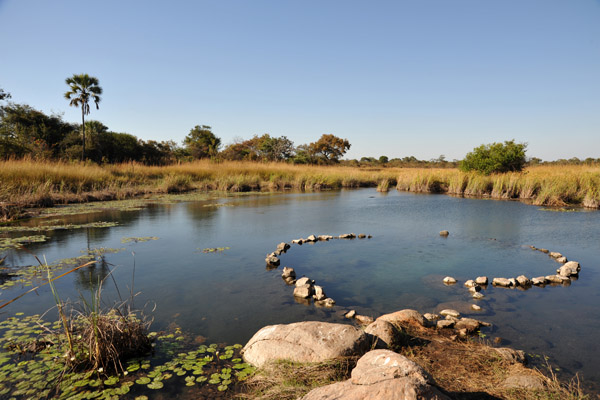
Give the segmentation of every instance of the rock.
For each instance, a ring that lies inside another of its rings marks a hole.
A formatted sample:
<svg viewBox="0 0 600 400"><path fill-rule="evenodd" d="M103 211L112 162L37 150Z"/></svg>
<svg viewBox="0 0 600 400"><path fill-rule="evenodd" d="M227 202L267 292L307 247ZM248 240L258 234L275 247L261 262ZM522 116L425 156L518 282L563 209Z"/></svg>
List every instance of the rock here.
<svg viewBox="0 0 600 400"><path fill-rule="evenodd" d="M391 313L380 316L377 320L383 320L391 323L397 326L401 326L405 324L423 326L425 326L425 321L422 315L418 311L410 309L406 309Z"/></svg>
<svg viewBox="0 0 600 400"><path fill-rule="evenodd" d="M482 277L478 277L475 279L475 283L477 283L479 285L487 285L488 283L488 278L485 276L480 276Z"/></svg>
<svg viewBox="0 0 600 400"><path fill-rule="evenodd" d="M304 241L304 239L295 239L291 241L293 244L297 244L302 245Z"/></svg>
<svg viewBox="0 0 600 400"><path fill-rule="evenodd" d="M531 285L531 281L525 276L523 275L521 275L517 277L516 280L520 286L526 287Z"/></svg>
<svg viewBox="0 0 600 400"><path fill-rule="evenodd" d="M370 239L372 238L372 235L367 235L367 238Z"/></svg>
<svg viewBox="0 0 600 400"><path fill-rule="evenodd" d="M562 257L562 254L558 252L551 252L549 253L550 257L551 257L555 259Z"/></svg>
<svg viewBox="0 0 600 400"><path fill-rule="evenodd" d="M374 321L372 317L356 314L354 317L355 320L361 325L368 325Z"/></svg>
<svg viewBox="0 0 600 400"><path fill-rule="evenodd" d="M455 324L455 329L460 331L464 329L466 332L466 334L470 334L478 330L481 325L480 322L474 319L468 318L462 318L457 322Z"/></svg>
<svg viewBox="0 0 600 400"><path fill-rule="evenodd" d="M300 286L308 284L311 285L313 285L315 281L307 277L302 277L296 281L296 286Z"/></svg>
<svg viewBox="0 0 600 400"><path fill-rule="evenodd" d="M317 285L316 284L313 288L314 291L313 298L318 301L321 301L327 298L327 297L322 287Z"/></svg>
<svg viewBox="0 0 600 400"><path fill-rule="evenodd" d="M456 321L455 320L451 320L446 319L442 320L438 320L436 324L437 329L451 328L455 325Z"/></svg>
<svg viewBox="0 0 600 400"><path fill-rule="evenodd" d="M320 241L327 241L334 238L332 237L334 236L328 235L320 235L316 238Z"/></svg>
<svg viewBox="0 0 600 400"><path fill-rule="evenodd" d="M545 381L541 376L527 375L520 374L516 374L508 377L502 382L501 387L508 389L516 389L539 390L544 390L546 386Z"/></svg>
<svg viewBox="0 0 600 400"><path fill-rule="evenodd" d="M564 263L563 264L567 262L568 261L566 257L563 256L563 257L556 258L555 260L560 263Z"/></svg>
<svg viewBox="0 0 600 400"><path fill-rule="evenodd" d="M445 230L443 230L439 232L439 235L443 237L447 237L449 235L449 231Z"/></svg>
<svg viewBox="0 0 600 400"><path fill-rule="evenodd" d="M505 278L493 278L492 283L492 285L497 286L506 287L510 287L512 283L509 279Z"/></svg>
<svg viewBox="0 0 600 400"><path fill-rule="evenodd" d="M545 276L546 281L550 282L551 283L562 283L566 281L570 281L571 280L567 277L559 275L547 275L549 276Z"/></svg>
<svg viewBox="0 0 600 400"><path fill-rule="evenodd" d="M315 301L315 305L322 307L332 307L335 305L335 301L333 299L329 298L324 298L324 299L317 301Z"/></svg>
<svg viewBox="0 0 600 400"><path fill-rule="evenodd" d="M366 238L366 234L358 234L358 236L356 236L360 239L362 239Z"/></svg>
<svg viewBox="0 0 600 400"><path fill-rule="evenodd" d="M549 250L547 249L543 249L543 248L541 249L537 249L541 252L547 254L549 253Z"/></svg>
<svg viewBox="0 0 600 400"><path fill-rule="evenodd" d="M292 268L288 267L284 267L282 273L282 278L286 279L287 278L294 278L295 280L296 275L295 270Z"/></svg>
<svg viewBox="0 0 600 400"><path fill-rule="evenodd" d="M471 308L476 311L480 311L482 309L479 305L473 304L472 303Z"/></svg>
<svg viewBox="0 0 600 400"><path fill-rule="evenodd" d="M277 250L281 251L282 252L286 252L291 246L287 243L283 242L277 245Z"/></svg>
<svg viewBox="0 0 600 400"><path fill-rule="evenodd" d="M504 347L500 348L493 348L503 359L512 363L526 364L527 361L526 356L524 351L520 350L516 350L509 348ZM499 338L496 339L500 339L499 342L503 341Z"/></svg>
<svg viewBox="0 0 600 400"><path fill-rule="evenodd" d="M398 329L392 324L386 321L382 320L377 320L365 327L365 333L366 333L374 337L374 343L377 348L390 348L395 346L400 343L399 337L400 333Z"/></svg>
<svg viewBox="0 0 600 400"><path fill-rule="evenodd" d="M514 278L509 278L508 280L510 284L511 287L516 287L518 285L516 279Z"/></svg>
<svg viewBox="0 0 600 400"><path fill-rule="evenodd" d="M464 284L464 286L470 288L475 286L478 284L475 281L471 280L467 280Z"/></svg>
<svg viewBox="0 0 600 400"><path fill-rule="evenodd" d="M356 313L356 311L355 310L352 310L348 311L345 315L344 313L344 317L350 319L355 317Z"/></svg>
<svg viewBox="0 0 600 400"><path fill-rule="evenodd" d="M312 296L314 292L313 291L313 286L309 284L300 285L300 287L296 281L296 286L294 289L293 295L296 297L303 298L308 298Z"/></svg>
<svg viewBox="0 0 600 400"><path fill-rule="evenodd" d="M273 253L269 253L271 254L268 254L265 260L265 262L269 265L275 266L279 266L280 265L280 261L278 257Z"/></svg>
<svg viewBox="0 0 600 400"><path fill-rule="evenodd" d="M469 291L472 293L476 293L480 291L481 291L481 287L479 285L475 284L475 286L469 287Z"/></svg>
<svg viewBox="0 0 600 400"><path fill-rule="evenodd" d="M422 316L427 320L431 322L439 320L441 317L440 315L433 313L427 313Z"/></svg>
<svg viewBox="0 0 600 400"><path fill-rule="evenodd" d="M311 235L307 237L305 241L308 242L315 242L317 241L317 237L316 236L311 234Z"/></svg>
<svg viewBox="0 0 600 400"><path fill-rule="evenodd" d="M422 367L401 355L389 350L372 350L359 359L356 366L352 372L349 380L332 384L314 389L301 399L306 400L332 400L336 399L355 400L450 400L447 396L443 394L435 387L432 379Z"/></svg>
<svg viewBox="0 0 600 400"><path fill-rule="evenodd" d="M445 309L441 311L440 312L439 314L446 317L447 316L449 316L455 318L460 318L460 314L458 311L451 309Z"/></svg>
<svg viewBox="0 0 600 400"><path fill-rule="evenodd" d="M339 235L339 238L342 239L353 239L357 236L353 233L346 233L348 234L343 234Z"/></svg>
<svg viewBox="0 0 600 400"><path fill-rule="evenodd" d="M580 272L580 267L578 262L571 261L566 263L558 269L557 268L557 273L562 276L568 277L571 276L576 275Z"/></svg>
<svg viewBox="0 0 600 400"><path fill-rule="evenodd" d="M532 284L535 285L542 285L546 283L547 281L545 277L541 276L542 277L535 277L531 279Z"/></svg>
<svg viewBox="0 0 600 400"><path fill-rule="evenodd" d="M478 292L476 292L472 294L472 298L477 300L481 299L485 297L482 293Z"/></svg>
<svg viewBox="0 0 600 400"><path fill-rule="evenodd" d="M270 325L259 330L249 341L242 350L244 360L252 365L260 367L270 362L284 359L296 362L319 362L345 356L360 355L366 351L370 343L368 337L362 330L350 325L313 321L305 321L296 323L280 325Z"/></svg>
<svg viewBox="0 0 600 400"><path fill-rule="evenodd" d="M282 254L282 251L278 249L276 250L272 253L272 254L276 256L278 256Z"/></svg>
<svg viewBox="0 0 600 400"><path fill-rule="evenodd" d="M455 278L448 276L443 279L443 283L448 285L457 283L457 280Z"/></svg>

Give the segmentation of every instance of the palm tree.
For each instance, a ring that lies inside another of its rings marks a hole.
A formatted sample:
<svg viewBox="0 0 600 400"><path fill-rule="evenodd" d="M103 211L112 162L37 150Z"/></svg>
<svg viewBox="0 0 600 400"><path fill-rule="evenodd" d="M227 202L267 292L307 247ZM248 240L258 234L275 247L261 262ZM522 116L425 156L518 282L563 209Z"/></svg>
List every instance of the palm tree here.
<svg viewBox="0 0 600 400"><path fill-rule="evenodd" d="M85 115L90 114L89 102L91 98L95 103L98 110L99 108L100 96L102 93L102 89L99 85L98 79L87 74L74 74L73 76L66 79L66 84L70 86L70 90L64 94L65 98L70 101L70 106L78 107L81 106L82 114L82 136L83 140L82 155L82 161L85 161Z"/></svg>

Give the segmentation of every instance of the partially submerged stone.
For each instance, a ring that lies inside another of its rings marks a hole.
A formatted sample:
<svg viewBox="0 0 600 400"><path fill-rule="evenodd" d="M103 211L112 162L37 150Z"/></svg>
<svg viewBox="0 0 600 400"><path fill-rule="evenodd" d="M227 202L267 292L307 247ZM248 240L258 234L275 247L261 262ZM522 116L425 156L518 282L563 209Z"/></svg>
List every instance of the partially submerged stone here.
<svg viewBox="0 0 600 400"><path fill-rule="evenodd" d="M478 284L473 280L467 280L464 284L464 286L470 288L475 286Z"/></svg>
<svg viewBox="0 0 600 400"><path fill-rule="evenodd" d="M283 242L281 242L281 243L277 245L277 250L282 251L280 252L285 252L291 247L290 244Z"/></svg>
<svg viewBox="0 0 600 400"><path fill-rule="evenodd" d="M523 287L529 286L531 285L531 281L525 276L523 275L521 275L517 277L516 280L519 285Z"/></svg>
<svg viewBox="0 0 600 400"><path fill-rule="evenodd" d="M316 301L315 300L315 305L322 307L333 307L335 304L335 300L334 300L331 298L324 298L324 299Z"/></svg>
<svg viewBox="0 0 600 400"><path fill-rule="evenodd" d="M571 261L566 263L558 269L557 268L557 273L562 276L569 277L578 275L579 271L580 271L580 267L579 263L574 261Z"/></svg>
<svg viewBox="0 0 600 400"><path fill-rule="evenodd" d="M544 276L539 276L541 277L535 277L531 279L532 284L535 285L543 285L548 282Z"/></svg>
<svg viewBox="0 0 600 400"><path fill-rule="evenodd" d="M313 295L314 291L313 290L313 286L309 284L297 285L297 283L296 282L296 286L294 289L293 295L296 297L301 298L305 298L303 299L309 298Z"/></svg>
<svg viewBox="0 0 600 400"><path fill-rule="evenodd" d="M477 283L479 285L487 285L488 283L488 278L485 276L480 276L475 279L475 283Z"/></svg>
<svg viewBox="0 0 600 400"><path fill-rule="evenodd" d="M313 298L318 301L321 301L327 298L327 297L322 287L317 285L316 284L313 288L314 291Z"/></svg>
<svg viewBox="0 0 600 400"><path fill-rule="evenodd" d="M492 285L497 286L504 287L508 287L512 286L512 282L510 279L504 278L493 278L492 283Z"/></svg>
<svg viewBox="0 0 600 400"><path fill-rule="evenodd" d="M266 265L278 266L280 265L280 261L278 257L274 254L276 253L271 253L267 255L265 261L268 264Z"/></svg>
<svg viewBox="0 0 600 400"><path fill-rule="evenodd" d="M357 236L353 233L345 233L347 234L343 234L339 235L339 238L342 239L353 239Z"/></svg>
<svg viewBox="0 0 600 400"><path fill-rule="evenodd" d="M549 253L550 257L551 257L555 259L562 257L562 254L558 252L551 252Z"/></svg>
<svg viewBox="0 0 600 400"><path fill-rule="evenodd" d="M314 389L305 396L302 400L332 400L337 399L358 400L450 400L447 396L443 394L435 387L432 379L424 369L412 361L401 355L389 350L372 350L360 358L352 372L349 380L332 384Z"/></svg>
<svg viewBox="0 0 600 400"><path fill-rule="evenodd" d="M282 273L282 278L286 279L287 278L291 278L295 279L296 275L295 271L293 268L289 267L284 267Z"/></svg>
<svg viewBox="0 0 600 400"><path fill-rule="evenodd" d="M451 328L455 326L456 321L452 319L444 319L442 320L438 320L436 324L437 329Z"/></svg>
<svg viewBox="0 0 600 400"><path fill-rule="evenodd" d="M311 285L313 285L315 281L307 277L302 277L296 281L296 286L300 286L308 284Z"/></svg>
<svg viewBox="0 0 600 400"><path fill-rule="evenodd" d="M451 309L445 309L441 311L440 310L439 314L446 317L447 316L449 316L455 318L460 318L460 314L458 311Z"/></svg>
<svg viewBox="0 0 600 400"><path fill-rule="evenodd" d="M368 325L374 321L373 317L361 315L360 314L356 314L354 317L355 320L361 325Z"/></svg>
<svg viewBox="0 0 600 400"><path fill-rule="evenodd" d="M480 311L482 309L479 305L473 304L471 305L471 309L472 309L476 311Z"/></svg>
<svg viewBox="0 0 600 400"><path fill-rule="evenodd" d="M457 280L455 278L448 276L443 279L443 283L447 285L456 284L457 282Z"/></svg>
<svg viewBox="0 0 600 400"><path fill-rule="evenodd" d="M305 241L308 242L315 242L317 241L317 237L316 236L311 234L311 235L308 236Z"/></svg>
<svg viewBox="0 0 600 400"><path fill-rule="evenodd" d="M476 300L477 300L481 299L485 297L485 295L479 292L476 292L472 294L472 298Z"/></svg>
<svg viewBox="0 0 600 400"><path fill-rule="evenodd" d="M302 245L304 243L304 239L295 239L291 241L291 243L296 244Z"/></svg>
<svg viewBox="0 0 600 400"><path fill-rule="evenodd" d="M358 234L358 236L356 236L360 239L362 239L366 238L366 234Z"/></svg>
<svg viewBox="0 0 600 400"><path fill-rule="evenodd" d="M439 232L439 235L443 237L447 237L449 235L449 231L445 230L443 230Z"/></svg>
<svg viewBox="0 0 600 400"><path fill-rule="evenodd" d="M349 311L343 315L345 316L343 317L350 319L354 318L356 314L356 312L355 310L351 310Z"/></svg>
<svg viewBox="0 0 600 400"><path fill-rule="evenodd" d="M306 321L297 323L267 326L259 330L248 342L241 351L245 361L255 366L261 367L267 363L279 360L288 360L296 362L319 362L341 357L363 354L368 348L369 344L368 336L361 330L351 325L312 321Z"/></svg>
<svg viewBox="0 0 600 400"><path fill-rule="evenodd" d="M561 257L556 258L556 261L560 263L564 263L563 264L567 262L568 261L566 257L563 256Z"/></svg>
<svg viewBox="0 0 600 400"><path fill-rule="evenodd" d="M327 241L333 239L333 236L329 235L320 235L316 238L320 241Z"/></svg>
<svg viewBox="0 0 600 400"><path fill-rule="evenodd" d="M570 278L564 276L558 275L547 275L549 276L545 276L545 280L551 283L563 283L567 281L570 281Z"/></svg>
<svg viewBox="0 0 600 400"><path fill-rule="evenodd" d="M481 286L480 286L476 284L473 286L469 287L469 291L472 293L476 293L480 291L481 291Z"/></svg>

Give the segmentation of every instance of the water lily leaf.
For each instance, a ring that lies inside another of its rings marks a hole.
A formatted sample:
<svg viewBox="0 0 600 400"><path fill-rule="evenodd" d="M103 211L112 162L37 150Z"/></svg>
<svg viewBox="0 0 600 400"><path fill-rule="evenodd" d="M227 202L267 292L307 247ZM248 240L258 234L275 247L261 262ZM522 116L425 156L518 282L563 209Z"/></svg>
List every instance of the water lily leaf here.
<svg viewBox="0 0 600 400"><path fill-rule="evenodd" d="M104 384L107 385L113 385L119 382L119 378L115 376L111 376L111 377L105 380L104 379Z"/></svg>
<svg viewBox="0 0 600 400"><path fill-rule="evenodd" d="M163 388L164 385L162 381L153 381L153 382L147 385L147 386L149 389L153 389L155 390Z"/></svg>
<svg viewBox="0 0 600 400"><path fill-rule="evenodd" d="M138 384L143 385L147 384L151 382L151 379L148 377L142 377L134 381Z"/></svg>

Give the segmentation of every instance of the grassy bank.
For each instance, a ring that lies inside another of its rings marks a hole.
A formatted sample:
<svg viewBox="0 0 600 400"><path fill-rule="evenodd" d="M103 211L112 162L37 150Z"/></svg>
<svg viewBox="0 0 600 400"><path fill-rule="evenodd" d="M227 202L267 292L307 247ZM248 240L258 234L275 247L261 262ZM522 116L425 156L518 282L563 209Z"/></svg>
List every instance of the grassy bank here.
<svg viewBox="0 0 600 400"><path fill-rule="evenodd" d="M292 189L309 191L314 190L377 186L379 191L386 191L395 186L398 190L419 192L447 193L456 195L488 197L502 199L526 199L537 205L560 206L574 204L597 209L600 204L600 166L545 166L531 167L520 173L510 173L486 176L473 173L464 173L455 169L409 168L360 168L336 166L309 166L278 163L234 162L217 163L205 161L158 167L146 166L134 163L100 166L91 164L22 160L0 161L0 217L7 219L16 217L24 207L49 206L54 204L118 199L122 199L148 193L167 193L197 190L243 191Z"/></svg>

